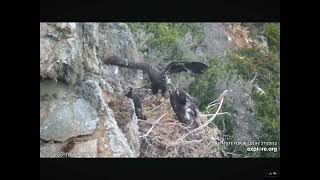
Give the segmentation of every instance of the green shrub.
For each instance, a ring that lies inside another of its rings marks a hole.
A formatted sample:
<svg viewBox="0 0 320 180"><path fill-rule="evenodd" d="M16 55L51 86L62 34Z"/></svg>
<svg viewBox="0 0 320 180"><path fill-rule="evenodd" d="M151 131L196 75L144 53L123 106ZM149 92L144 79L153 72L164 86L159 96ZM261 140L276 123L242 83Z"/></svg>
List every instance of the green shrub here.
<svg viewBox="0 0 320 180"><path fill-rule="evenodd" d="M232 52L228 55L229 62L224 63L219 59L212 59L210 62L209 69L202 75L196 78L196 81L190 85L189 89L191 94L197 98L200 102L200 109L205 112L207 111L205 108L211 101L218 97L220 92L216 92L215 85L219 79L227 79L226 76L233 74L237 74L246 81L251 81L255 73L259 74L255 82L265 91L265 95L258 94L254 88L251 96L254 102L255 119L263 124L260 136L260 141L275 142L280 143L280 109L277 101L280 96L280 61L278 56L271 52L267 54L264 53L258 49L248 49L246 50L240 50ZM224 121L226 130L225 132L232 140L234 123L229 116L218 116L213 122L219 127L217 128L222 129L222 121ZM279 157L279 152L275 153L271 152L258 153L257 156L268 157ZM225 112L234 113L234 108L229 104L223 106L222 111ZM245 149L239 149L239 153L246 153ZM231 146L229 150L233 150ZM252 155L248 151L248 155Z"/></svg>
<svg viewBox="0 0 320 180"><path fill-rule="evenodd" d="M266 23L264 30L264 35L267 39L269 48L273 51L275 51L279 50L280 46L280 23Z"/></svg>
<svg viewBox="0 0 320 180"><path fill-rule="evenodd" d="M155 49L160 51L163 53L169 49L172 50L171 59L180 59L184 58L182 52L178 50L178 40L182 38L186 33L190 32L193 37L200 43L204 38L204 32L202 28L193 23L127 23L134 35L139 29L143 29L147 33L153 34L153 38L150 38L146 43L148 47L148 50L153 50Z"/></svg>
<svg viewBox="0 0 320 180"><path fill-rule="evenodd" d="M248 81L253 78L255 71L258 75L256 83L265 91L264 95L258 94L255 89L252 94L252 98L254 102L254 108L255 112L256 120L262 123L263 127L262 128L260 141L276 142L280 144L280 110L279 105L276 103L280 96L280 60L278 56L273 52L266 54L262 53L259 49L252 49L248 50L241 50L230 56L231 63L233 66L244 79ZM271 152L264 152L260 153L265 157L279 157L279 152L275 153Z"/></svg>
<svg viewBox="0 0 320 180"><path fill-rule="evenodd" d="M249 81L254 77L255 73L258 75L255 83L264 90L265 94L261 95L253 88L251 95L254 105L255 119L262 124L261 135L260 141L278 142L280 145L280 109L279 105L280 93L280 60L277 53L280 47L280 23L267 23L264 27L264 35L268 40L269 53L266 53L256 48L246 49L242 49L230 52L227 56L228 61L224 61L218 58L212 58L209 62L209 69L203 74L196 77L194 82L190 84L189 89L190 94L195 97L200 103L199 107L201 111L208 112L207 105L213 100L219 97L221 92L217 91L216 86L217 82L222 79L227 79L232 75L239 75L242 80ZM182 38L186 33L190 32L193 37L200 43L204 38L204 32L202 28L193 23L127 23L132 32L136 33L139 29L143 29L147 33L151 33L155 36L146 42L149 51L156 49L162 52L171 50L171 58L177 60L183 59L183 54L179 49L178 44L178 40ZM220 129L225 128L225 133L229 139L227 140L232 142L233 136L234 122L230 116L217 116L214 122ZM235 115L235 109L231 104L223 105L221 110ZM264 157L279 157L279 153L263 152L256 155ZM242 148L241 153L247 153Z"/></svg>
<svg viewBox="0 0 320 180"><path fill-rule="evenodd" d="M227 68L224 64L220 63L220 59L216 58L215 58L209 61L209 67L204 74L199 75L194 82L190 84L189 89L190 93L200 102L199 106L200 110L205 111L205 107L212 101L219 96L218 92L215 91L215 85L218 79L219 79L224 75L227 73L226 68Z"/></svg>

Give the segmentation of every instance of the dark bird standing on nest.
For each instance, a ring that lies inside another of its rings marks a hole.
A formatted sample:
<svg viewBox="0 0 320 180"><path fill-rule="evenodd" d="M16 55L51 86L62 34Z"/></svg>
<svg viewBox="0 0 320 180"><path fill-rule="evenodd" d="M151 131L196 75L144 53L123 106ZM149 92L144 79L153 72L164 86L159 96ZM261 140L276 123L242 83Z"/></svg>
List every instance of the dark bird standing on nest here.
<svg viewBox="0 0 320 180"><path fill-rule="evenodd" d="M170 99L171 105L175 113L180 121L185 124L190 125L193 123L195 123L198 125L196 121L196 120L198 116L196 103L195 102L191 96L183 90L181 89L176 89L172 92L173 91L169 90L170 95Z"/></svg>
<svg viewBox="0 0 320 180"><path fill-rule="evenodd" d="M129 89L127 93L124 95L133 100L134 105L135 109L135 113L138 119L146 120L145 114L144 116L142 113L142 105L141 100L139 96L135 94L133 94L133 88L131 87L129 87Z"/></svg>
<svg viewBox="0 0 320 180"><path fill-rule="evenodd" d="M148 74L151 82L151 87L153 94L157 94L160 88L162 95L163 96L164 96L167 89L167 83L171 82L170 81L168 77L169 74L182 72L185 71L185 72L189 71L193 73L200 74L205 70L209 67L208 66L202 63L198 62L172 62L170 63L162 70L155 68L147 63L143 63L129 62L126 60L118 56L112 56L102 61L106 64L114 65L122 67L135 69L139 69Z"/></svg>

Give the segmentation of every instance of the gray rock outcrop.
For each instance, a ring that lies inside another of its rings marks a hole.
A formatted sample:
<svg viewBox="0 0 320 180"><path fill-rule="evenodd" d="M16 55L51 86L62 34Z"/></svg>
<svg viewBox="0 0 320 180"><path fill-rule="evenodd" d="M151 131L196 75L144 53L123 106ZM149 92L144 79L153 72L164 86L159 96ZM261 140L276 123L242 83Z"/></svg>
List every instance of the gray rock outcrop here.
<svg viewBox="0 0 320 180"><path fill-rule="evenodd" d="M116 109L111 109L109 104L115 96L122 95L125 89L129 86L136 88L142 86L142 72L129 69L120 69L114 66L109 66L102 64L101 60L111 55L116 54L131 61L137 62L141 61L130 31L126 24L122 23L40 23L40 136L40 157L62 157L67 154L68 157L138 157L140 144L139 139L139 135L136 116L132 113L126 123L120 129L119 124L122 120L114 116ZM63 151L70 141L76 143L67 152ZM127 99L128 108L134 112L134 107L131 99Z"/></svg>

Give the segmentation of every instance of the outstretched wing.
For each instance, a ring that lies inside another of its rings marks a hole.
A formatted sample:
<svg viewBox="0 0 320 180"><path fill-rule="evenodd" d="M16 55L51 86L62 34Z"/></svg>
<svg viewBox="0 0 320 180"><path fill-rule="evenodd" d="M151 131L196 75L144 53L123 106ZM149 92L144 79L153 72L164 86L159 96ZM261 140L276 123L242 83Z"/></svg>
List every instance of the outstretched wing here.
<svg viewBox="0 0 320 180"><path fill-rule="evenodd" d="M105 64L115 65L120 66L126 66L128 65L128 61L125 59L121 57L116 55L111 55L113 56L108 56L107 58L102 60Z"/></svg>
<svg viewBox="0 0 320 180"><path fill-rule="evenodd" d="M102 60L105 64L110 65L115 65L121 67L129 68L134 69L138 69L144 71L148 73L150 68L149 65L149 64L141 62L136 62L128 61L125 59L121 57L116 55L114 55L107 57L108 58Z"/></svg>
<svg viewBox="0 0 320 180"><path fill-rule="evenodd" d="M177 73L185 71L185 72L189 71L193 73L200 74L201 74L209 67L205 64L200 62L171 62L171 63L167 65L166 69L163 71L167 74Z"/></svg>

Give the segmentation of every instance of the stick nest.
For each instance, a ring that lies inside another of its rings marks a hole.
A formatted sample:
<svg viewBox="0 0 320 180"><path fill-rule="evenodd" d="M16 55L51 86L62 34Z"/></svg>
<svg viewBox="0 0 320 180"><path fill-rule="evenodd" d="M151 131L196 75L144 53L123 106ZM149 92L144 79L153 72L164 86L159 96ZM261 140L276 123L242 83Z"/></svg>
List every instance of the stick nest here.
<svg viewBox="0 0 320 180"><path fill-rule="evenodd" d="M139 120L138 124L140 133L141 144L140 153L140 157L162 158L181 157L222 157L223 147L218 143L222 142L222 137L220 132L216 125L211 122L210 124L201 128L188 135L186 134L198 127L194 123L189 126L180 122L171 107L169 97L158 97L154 96L149 93L144 97L143 104L143 112L146 116L148 120ZM200 126L206 123L208 119L199 112L197 122Z"/></svg>

